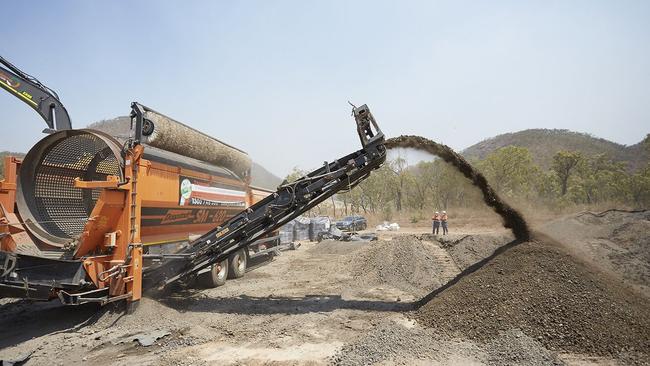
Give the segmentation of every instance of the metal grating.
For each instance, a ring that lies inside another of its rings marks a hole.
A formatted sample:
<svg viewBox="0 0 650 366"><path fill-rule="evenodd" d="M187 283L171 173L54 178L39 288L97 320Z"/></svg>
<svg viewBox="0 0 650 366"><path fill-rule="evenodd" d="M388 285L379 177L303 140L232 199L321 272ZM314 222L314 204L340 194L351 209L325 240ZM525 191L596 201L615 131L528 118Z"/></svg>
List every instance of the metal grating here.
<svg viewBox="0 0 650 366"><path fill-rule="evenodd" d="M34 217L43 229L52 235L65 238L73 238L81 234L100 194L102 189L80 189L74 187L74 179L78 177L83 180L105 180L108 175L121 176L119 161L105 142L94 134L87 133L74 135L59 141L50 147L42 156L36 167L34 176L33 193L35 206L31 210Z"/></svg>

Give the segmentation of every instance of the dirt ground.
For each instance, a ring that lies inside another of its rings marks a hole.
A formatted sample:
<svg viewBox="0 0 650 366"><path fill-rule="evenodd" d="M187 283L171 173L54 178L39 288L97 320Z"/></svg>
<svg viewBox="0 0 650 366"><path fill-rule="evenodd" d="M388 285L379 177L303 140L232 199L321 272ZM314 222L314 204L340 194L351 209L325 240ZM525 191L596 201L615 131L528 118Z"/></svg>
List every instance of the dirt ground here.
<svg viewBox="0 0 650 366"><path fill-rule="evenodd" d="M0 359L8 360L31 354L25 365L61 365L71 363L102 365L313 365L330 364L353 365L425 365L438 364L539 365L558 364L587 365L648 364L650 344L649 257L649 214L613 212L604 216L574 215L537 227L532 242L518 243L506 230L466 230L441 238L428 234L428 228L381 233L381 241L304 243L298 250L285 252L274 260L217 289L188 289L158 300L144 298L134 314L125 315L121 308L65 307L55 302L45 303L0 299Z"/></svg>
<svg viewBox="0 0 650 366"><path fill-rule="evenodd" d="M574 215L546 223L539 229L550 237L561 242L578 257L586 260L593 266L616 277L650 298L650 242L650 211L626 213L626 212L611 211L601 215L596 215L587 212Z"/></svg>

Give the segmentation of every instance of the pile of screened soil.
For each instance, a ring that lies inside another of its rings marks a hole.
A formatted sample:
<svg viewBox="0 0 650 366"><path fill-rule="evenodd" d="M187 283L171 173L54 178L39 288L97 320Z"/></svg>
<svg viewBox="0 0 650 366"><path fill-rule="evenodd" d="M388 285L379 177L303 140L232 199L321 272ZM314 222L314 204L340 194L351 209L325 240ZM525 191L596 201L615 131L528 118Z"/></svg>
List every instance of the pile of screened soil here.
<svg viewBox="0 0 650 366"><path fill-rule="evenodd" d="M574 257L558 244L547 240L522 243L495 257L486 265L460 279L457 283L434 296L413 314L420 323L437 329L447 334L464 336L479 341L488 342L501 332L513 329L519 329L551 350L556 351L611 357L642 362L650 362L650 304L647 299Z"/></svg>
<svg viewBox="0 0 650 366"><path fill-rule="evenodd" d="M349 261L348 266L355 285L388 285L419 297L423 296L447 282L449 276L445 272L446 268L437 254L443 250L436 244L428 241L420 240L414 235L396 236L390 241L380 240L372 243L356 253ZM459 271L455 270L453 276Z"/></svg>
<svg viewBox="0 0 650 366"><path fill-rule="evenodd" d="M505 245L515 240L513 236L506 232L502 233L492 233L473 235L448 235L437 239L453 259L460 269L464 269L491 255L496 249Z"/></svg>
<svg viewBox="0 0 650 366"><path fill-rule="evenodd" d="M633 286L650 298L650 211L627 212L620 210L609 210L599 214L586 212L554 220L542 226L539 230L553 239L564 244L581 258L585 258L595 265L616 276L626 283Z"/></svg>

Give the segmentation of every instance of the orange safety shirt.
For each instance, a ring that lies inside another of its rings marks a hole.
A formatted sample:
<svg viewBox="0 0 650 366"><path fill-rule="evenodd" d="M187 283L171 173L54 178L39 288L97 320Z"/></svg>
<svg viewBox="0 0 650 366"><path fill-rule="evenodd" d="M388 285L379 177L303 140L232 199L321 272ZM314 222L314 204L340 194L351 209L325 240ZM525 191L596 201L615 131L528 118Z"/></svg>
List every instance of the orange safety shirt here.
<svg viewBox="0 0 650 366"><path fill-rule="evenodd" d="M440 221L440 215L434 215L432 218L432 220L436 221Z"/></svg>
<svg viewBox="0 0 650 366"><path fill-rule="evenodd" d="M445 223L448 219L448 218L447 214L443 214L441 218L441 221L445 221Z"/></svg>

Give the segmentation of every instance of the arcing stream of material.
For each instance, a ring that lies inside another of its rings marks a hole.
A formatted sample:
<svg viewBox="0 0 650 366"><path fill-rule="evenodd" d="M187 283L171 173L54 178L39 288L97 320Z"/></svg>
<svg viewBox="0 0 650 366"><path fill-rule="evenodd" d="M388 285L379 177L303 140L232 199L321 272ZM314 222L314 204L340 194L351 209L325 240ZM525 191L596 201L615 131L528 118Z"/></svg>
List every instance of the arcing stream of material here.
<svg viewBox="0 0 650 366"><path fill-rule="evenodd" d="M480 189L483 195L484 202L502 217L505 227L511 229L513 233L518 240L526 241L530 239L530 232L528 226L523 217L519 212L506 203L502 201L483 175L472 167L463 157L447 146L419 136L413 136L404 135L386 140L385 145L387 149L404 148L411 148L427 152L439 157L456 168L477 187Z"/></svg>

